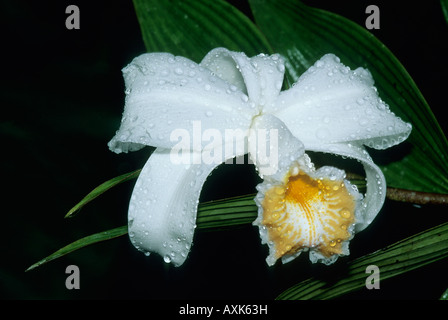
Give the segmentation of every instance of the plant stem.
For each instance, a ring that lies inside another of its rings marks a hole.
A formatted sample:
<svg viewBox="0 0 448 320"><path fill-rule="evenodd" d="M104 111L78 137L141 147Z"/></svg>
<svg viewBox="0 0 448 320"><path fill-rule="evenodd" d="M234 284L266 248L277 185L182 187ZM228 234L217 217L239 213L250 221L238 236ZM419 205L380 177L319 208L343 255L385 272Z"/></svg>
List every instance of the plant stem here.
<svg viewBox="0 0 448 320"><path fill-rule="evenodd" d="M427 204L448 205L448 194L442 194L422 192L415 191L388 187L387 190L387 198L392 200L411 203L424 205Z"/></svg>

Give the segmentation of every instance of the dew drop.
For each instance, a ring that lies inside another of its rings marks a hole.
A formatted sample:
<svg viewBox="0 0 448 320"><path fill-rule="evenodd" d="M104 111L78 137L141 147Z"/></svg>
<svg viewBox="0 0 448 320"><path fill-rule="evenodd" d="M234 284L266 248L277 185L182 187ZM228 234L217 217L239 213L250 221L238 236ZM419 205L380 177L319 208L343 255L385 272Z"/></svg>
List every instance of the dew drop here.
<svg viewBox="0 0 448 320"><path fill-rule="evenodd" d="M284 64L279 64L277 67L278 71L283 73L285 71L285 67Z"/></svg>
<svg viewBox="0 0 448 320"><path fill-rule="evenodd" d="M349 210L345 208L341 210L340 213L342 217L347 219L350 218L351 214L350 210Z"/></svg>
<svg viewBox="0 0 448 320"><path fill-rule="evenodd" d="M241 99L243 102L247 102L249 99L247 95L243 94L241 97Z"/></svg>

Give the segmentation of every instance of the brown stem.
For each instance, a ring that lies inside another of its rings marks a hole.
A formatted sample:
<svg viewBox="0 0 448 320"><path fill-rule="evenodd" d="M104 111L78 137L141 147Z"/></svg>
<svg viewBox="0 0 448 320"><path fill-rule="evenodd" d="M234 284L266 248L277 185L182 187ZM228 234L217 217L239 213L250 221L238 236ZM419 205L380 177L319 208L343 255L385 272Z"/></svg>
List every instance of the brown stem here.
<svg viewBox="0 0 448 320"><path fill-rule="evenodd" d="M444 194L421 192L416 191L387 187L387 198L392 200L411 203L424 205L426 204L448 205L448 194Z"/></svg>
<svg viewBox="0 0 448 320"><path fill-rule="evenodd" d="M387 192L386 194L387 198L396 201L412 203L422 205L429 204L444 205L448 205L448 194L443 194L422 192L403 189L387 187ZM359 175L352 173L347 173L347 179L360 180L365 178Z"/></svg>

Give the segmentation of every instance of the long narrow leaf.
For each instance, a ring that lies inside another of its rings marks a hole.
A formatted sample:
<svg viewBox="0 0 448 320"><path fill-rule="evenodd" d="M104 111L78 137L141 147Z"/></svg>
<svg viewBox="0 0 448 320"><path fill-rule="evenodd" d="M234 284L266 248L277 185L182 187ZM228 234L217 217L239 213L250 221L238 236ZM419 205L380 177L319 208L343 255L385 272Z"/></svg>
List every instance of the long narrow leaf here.
<svg viewBox="0 0 448 320"><path fill-rule="evenodd" d="M256 218L257 212L257 207L253 200L255 195L244 196L221 200L208 202L200 204L198 209L197 226L198 229L203 229L220 228L250 223ZM109 230L87 236L72 243L60 249L29 267L26 271L31 270L55 259L92 244L111 239L124 235L128 232L127 226L122 226Z"/></svg>
<svg viewBox="0 0 448 320"><path fill-rule="evenodd" d="M448 289L446 290L445 291L442 295L441 294L440 300L448 300Z"/></svg>
<svg viewBox="0 0 448 320"><path fill-rule="evenodd" d="M250 223L256 218L258 209L254 201L255 194L249 195L200 204L198 209L197 224L198 229L214 229Z"/></svg>
<svg viewBox="0 0 448 320"><path fill-rule="evenodd" d="M322 280L311 278L304 281L290 288L278 296L277 299L282 300L323 299L332 299L347 293L358 290L364 287L367 276L366 271L367 266L372 265L376 265L380 271L380 280L382 281L415 269L431 263L448 257L448 222L405 239L385 248L357 259L349 264L347 272L342 279L335 282L330 285L326 282Z"/></svg>
<svg viewBox="0 0 448 320"><path fill-rule="evenodd" d="M53 260L61 257L74 251L82 248L92 244L111 239L121 236L127 233L127 226L117 227L117 228L87 236L72 243L58 250L52 254L30 266L26 271L29 271L38 267Z"/></svg>
<svg viewBox="0 0 448 320"><path fill-rule="evenodd" d="M445 20L447 23L448 25L448 0L440 0L440 2L442 10Z"/></svg>
<svg viewBox="0 0 448 320"><path fill-rule="evenodd" d="M124 174L109 180L103 183L97 187L88 194L78 203L66 214L65 218L71 217L79 210L84 206L99 196L113 187L121 183L137 178L140 173L141 169L139 169L132 172Z"/></svg>

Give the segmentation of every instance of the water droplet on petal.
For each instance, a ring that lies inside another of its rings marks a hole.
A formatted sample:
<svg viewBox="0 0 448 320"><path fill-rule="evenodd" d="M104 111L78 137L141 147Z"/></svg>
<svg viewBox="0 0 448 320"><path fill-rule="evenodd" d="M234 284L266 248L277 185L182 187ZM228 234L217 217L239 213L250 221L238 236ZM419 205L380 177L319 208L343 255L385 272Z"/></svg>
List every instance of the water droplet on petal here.
<svg viewBox="0 0 448 320"><path fill-rule="evenodd" d="M284 64L280 63L282 64L278 64L277 68L278 70L279 71L283 73L285 71L285 67Z"/></svg>
<svg viewBox="0 0 448 320"><path fill-rule="evenodd" d="M340 212L342 217L347 219L350 218L351 215L350 210L349 210L345 208L343 208Z"/></svg>
<svg viewBox="0 0 448 320"><path fill-rule="evenodd" d="M319 60L319 61L316 62L315 66L319 68L321 68L326 64L324 62Z"/></svg>

